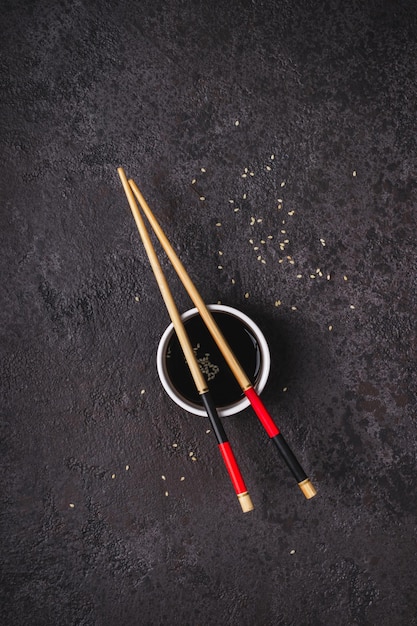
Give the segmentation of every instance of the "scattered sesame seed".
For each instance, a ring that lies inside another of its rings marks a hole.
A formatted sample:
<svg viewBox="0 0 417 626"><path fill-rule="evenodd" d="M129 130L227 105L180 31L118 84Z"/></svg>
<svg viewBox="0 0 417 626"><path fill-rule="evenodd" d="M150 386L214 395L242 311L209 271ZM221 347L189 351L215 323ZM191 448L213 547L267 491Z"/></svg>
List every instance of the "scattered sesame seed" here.
<svg viewBox="0 0 417 626"><path fill-rule="evenodd" d="M320 241L323 247L325 247L326 244L324 239L322 238L321 237Z"/></svg>
<svg viewBox="0 0 417 626"><path fill-rule="evenodd" d="M278 198L277 201L279 203L283 203L283 199L282 198Z"/></svg>
<svg viewBox="0 0 417 626"><path fill-rule="evenodd" d="M114 472L111 476L112 479L115 479L116 478L116 474Z"/></svg>
<svg viewBox="0 0 417 626"><path fill-rule="evenodd" d="M283 209L282 208L282 203L278 203L277 208L279 210Z"/></svg>
<svg viewBox="0 0 417 626"><path fill-rule="evenodd" d="M292 259L288 262L292 265L296 264L294 263L296 262Z"/></svg>
<svg viewBox="0 0 417 626"><path fill-rule="evenodd" d="M145 394L145 389L141 389L140 394L143 395Z"/></svg>
<svg viewBox="0 0 417 626"><path fill-rule="evenodd" d="M295 311L296 309L297 311L297 307L295 306L291 306L291 310Z"/></svg>
<svg viewBox="0 0 417 626"><path fill-rule="evenodd" d="M166 481L164 480L166 480L166 476L165 475L161 475L162 480Z"/></svg>
<svg viewBox="0 0 417 626"><path fill-rule="evenodd" d="M266 244L266 241L262 239L260 242L262 244Z"/></svg>
<svg viewBox="0 0 417 626"><path fill-rule="evenodd" d="M253 239L249 239L249 243L253 244L254 243Z"/></svg>
<svg viewBox="0 0 417 626"><path fill-rule="evenodd" d="M313 279L317 278L316 277L316 275L312 274L310 274L310 278Z"/></svg>
<svg viewBox="0 0 417 626"><path fill-rule="evenodd" d="M139 297L137 294L135 297L135 301L139 302L137 301L139 301Z"/></svg>
<svg viewBox="0 0 417 626"><path fill-rule="evenodd" d="M192 452L189 452L189 456L191 457L194 456L194 452L190 451Z"/></svg>
<svg viewBox="0 0 417 626"><path fill-rule="evenodd" d="M258 224L259 223L260 223L264 220L261 218L259 218L256 220Z"/></svg>
<svg viewBox="0 0 417 626"><path fill-rule="evenodd" d="M198 460L197 459L194 455L192 458L191 456L191 460L194 462Z"/></svg>
<svg viewBox="0 0 417 626"><path fill-rule="evenodd" d="M211 432L211 429L207 429L206 431L206 435L207 434Z"/></svg>
<svg viewBox="0 0 417 626"><path fill-rule="evenodd" d="M344 281L348 281L348 278L345 274L343 277Z"/></svg>
<svg viewBox="0 0 417 626"><path fill-rule="evenodd" d="M355 177L356 177L357 173L355 169L352 173L352 176Z"/></svg>
<svg viewBox="0 0 417 626"><path fill-rule="evenodd" d="M128 471L129 471L130 467L128 464L125 466L125 470Z"/></svg>
<svg viewBox="0 0 417 626"><path fill-rule="evenodd" d="M223 267L222 265L218 265L218 269L220 270L224 268Z"/></svg>
<svg viewBox="0 0 417 626"><path fill-rule="evenodd" d="M254 246L254 250L256 251L260 249L259 248L258 246Z"/></svg>
<svg viewBox="0 0 417 626"><path fill-rule="evenodd" d="M286 234L286 230L283 229L280 231L282 234Z"/></svg>
<svg viewBox="0 0 417 626"><path fill-rule="evenodd" d="M292 210L288 212L288 215L292 216L292 214L293 216L295 212L296 211Z"/></svg>
<svg viewBox="0 0 417 626"><path fill-rule="evenodd" d="M254 172L252 171L249 173L252 178L254 176Z"/></svg>
<svg viewBox="0 0 417 626"><path fill-rule="evenodd" d="M177 448L178 446L178 444L177 443L173 443L172 446L172 447Z"/></svg>
<svg viewBox="0 0 417 626"><path fill-rule="evenodd" d="M247 300L250 296L250 295L247 291L244 295L244 296Z"/></svg>
<svg viewBox="0 0 417 626"><path fill-rule="evenodd" d="M261 262L261 263L266 264L266 260L262 259Z"/></svg>
<svg viewBox="0 0 417 626"><path fill-rule="evenodd" d="M289 243L289 239L285 239L284 242L284 243L288 244Z"/></svg>
<svg viewBox="0 0 417 626"><path fill-rule="evenodd" d="M205 199L205 196L201 196L199 197L200 201L205 201L206 197Z"/></svg>
<svg viewBox="0 0 417 626"><path fill-rule="evenodd" d="M201 172L205 173L206 171L206 170L203 166L201 169Z"/></svg>
<svg viewBox="0 0 417 626"><path fill-rule="evenodd" d="M333 327L332 325L329 325L328 328L329 331L332 331Z"/></svg>
<svg viewBox="0 0 417 626"><path fill-rule="evenodd" d="M278 263L283 263L283 259L279 259Z"/></svg>
<svg viewBox="0 0 417 626"><path fill-rule="evenodd" d="M302 274L297 274L296 277L297 279L301 279L302 278Z"/></svg>
<svg viewBox="0 0 417 626"><path fill-rule="evenodd" d="M192 183L193 185L196 183L196 179L195 178L191 181L191 185Z"/></svg>
<svg viewBox="0 0 417 626"><path fill-rule="evenodd" d="M217 222L215 225L218 227L222 226L221 225L221 222Z"/></svg>
<svg viewBox="0 0 417 626"><path fill-rule="evenodd" d="M275 159L275 155L273 153L270 157L271 160L274 160Z"/></svg>
<svg viewBox="0 0 417 626"><path fill-rule="evenodd" d="M287 392L288 388L289 387L285 387L281 390L284 392Z"/></svg>
<svg viewBox="0 0 417 626"><path fill-rule="evenodd" d="M327 280L329 280L331 279L331 275L329 274L327 274L327 278L326 276Z"/></svg>
<svg viewBox="0 0 417 626"><path fill-rule="evenodd" d="M266 170L269 171L271 171L271 167L270 166L266 166Z"/></svg>
<svg viewBox="0 0 417 626"><path fill-rule="evenodd" d="M247 175L248 174L244 173L240 176L243 178L247 178Z"/></svg>
<svg viewBox="0 0 417 626"><path fill-rule="evenodd" d="M267 238L269 239L273 239L273 236L272 235L268 235Z"/></svg>
<svg viewBox="0 0 417 626"><path fill-rule="evenodd" d="M276 300L275 302L275 306L277 307L281 305L282 304L280 300Z"/></svg>
<svg viewBox="0 0 417 626"><path fill-rule="evenodd" d="M240 123L238 119L237 121L236 119L235 124L236 127L239 126Z"/></svg>
<svg viewBox="0 0 417 626"><path fill-rule="evenodd" d="M242 197L244 199L248 198L247 197L247 195L245 192Z"/></svg>
<svg viewBox="0 0 417 626"><path fill-rule="evenodd" d="M290 552L291 555L294 555L296 552L293 548Z"/></svg>
<svg viewBox="0 0 417 626"><path fill-rule="evenodd" d="M259 261L260 261L262 257L259 255L257 257L258 262Z"/></svg>
<svg viewBox="0 0 417 626"><path fill-rule="evenodd" d="M223 252L219 250L218 253L219 255L223 255Z"/></svg>
<svg viewBox="0 0 417 626"><path fill-rule="evenodd" d="M244 169L245 174L246 173L249 171L247 167Z"/></svg>
<svg viewBox="0 0 417 626"><path fill-rule="evenodd" d="M234 200L233 199L229 199L229 203L233 204L234 202Z"/></svg>
<svg viewBox="0 0 417 626"><path fill-rule="evenodd" d="M240 210L239 207L235 207L237 208L234 208L234 212L238 212Z"/></svg>
<svg viewBox="0 0 417 626"><path fill-rule="evenodd" d="M166 497L170 494L169 493L168 491L165 491L165 495Z"/></svg>
<svg viewBox="0 0 417 626"><path fill-rule="evenodd" d="M182 481L186 480L185 479L185 477L183 476L179 479Z"/></svg>
<svg viewBox="0 0 417 626"><path fill-rule="evenodd" d="M69 508L75 508L75 504L74 503L70 503L69 506Z"/></svg>
<svg viewBox="0 0 417 626"><path fill-rule="evenodd" d="M354 305L350 305L351 310L352 309L355 309L355 306Z"/></svg>
<svg viewBox="0 0 417 626"><path fill-rule="evenodd" d="M252 216L250 221L250 225L254 225L255 223L255 218Z"/></svg>
<svg viewBox="0 0 417 626"><path fill-rule="evenodd" d="M286 183L284 182L286 181L282 181L280 187L281 185L281 188L285 186Z"/></svg>
<svg viewBox="0 0 417 626"><path fill-rule="evenodd" d="M231 280L232 285L233 284L235 284L235 280L233 277Z"/></svg>

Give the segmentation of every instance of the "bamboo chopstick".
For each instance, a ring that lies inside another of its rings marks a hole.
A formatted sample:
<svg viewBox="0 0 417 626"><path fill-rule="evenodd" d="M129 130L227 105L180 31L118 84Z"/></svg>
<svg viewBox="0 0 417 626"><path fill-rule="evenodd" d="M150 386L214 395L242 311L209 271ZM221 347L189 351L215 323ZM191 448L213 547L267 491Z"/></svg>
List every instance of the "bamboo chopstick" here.
<svg viewBox="0 0 417 626"><path fill-rule="evenodd" d="M309 499L316 495L316 490L309 479L266 408L234 354L184 267L147 203L134 181L130 179L129 184L141 207L191 299L198 310L209 331L218 346L242 390L248 399L265 430L274 443L296 480L304 496Z"/></svg>
<svg viewBox="0 0 417 626"><path fill-rule="evenodd" d="M118 172L139 232L160 290L188 365L198 392L201 398L218 442L218 446L243 512L247 512L253 509L253 505L233 452L211 396L205 379L201 371L185 328L152 243L137 205L123 168L118 168Z"/></svg>

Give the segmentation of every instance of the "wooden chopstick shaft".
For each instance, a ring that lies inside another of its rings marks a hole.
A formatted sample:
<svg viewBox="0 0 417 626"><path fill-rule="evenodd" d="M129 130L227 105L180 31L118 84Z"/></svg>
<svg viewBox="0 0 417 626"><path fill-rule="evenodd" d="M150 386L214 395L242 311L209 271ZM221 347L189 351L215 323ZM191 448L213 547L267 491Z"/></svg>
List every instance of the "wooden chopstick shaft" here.
<svg viewBox="0 0 417 626"><path fill-rule="evenodd" d="M197 389L200 394L208 390L207 384L201 371L188 336L186 332L176 305L147 230L137 205L123 168L118 168L118 172L134 218L146 251L156 279L183 351Z"/></svg>
<svg viewBox="0 0 417 626"><path fill-rule="evenodd" d="M142 194L133 180L129 178L129 184L132 190L167 255L185 288L200 314L210 333L221 350L228 365L242 389L244 391L253 385L252 384L236 357L196 288L189 276L183 265L151 210Z"/></svg>

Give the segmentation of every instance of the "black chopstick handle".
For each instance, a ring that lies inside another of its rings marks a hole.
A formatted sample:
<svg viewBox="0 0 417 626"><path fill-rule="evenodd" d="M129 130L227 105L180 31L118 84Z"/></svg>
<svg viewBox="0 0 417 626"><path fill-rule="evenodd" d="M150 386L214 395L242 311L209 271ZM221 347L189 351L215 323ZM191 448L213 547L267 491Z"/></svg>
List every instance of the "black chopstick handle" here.
<svg viewBox="0 0 417 626"><path fill-rule="evenodd" d="M271 438L285 462L292 473L304 494L308 499L312 497L316 494L316 491L308 477L281 433L279 433Z"/></svg>

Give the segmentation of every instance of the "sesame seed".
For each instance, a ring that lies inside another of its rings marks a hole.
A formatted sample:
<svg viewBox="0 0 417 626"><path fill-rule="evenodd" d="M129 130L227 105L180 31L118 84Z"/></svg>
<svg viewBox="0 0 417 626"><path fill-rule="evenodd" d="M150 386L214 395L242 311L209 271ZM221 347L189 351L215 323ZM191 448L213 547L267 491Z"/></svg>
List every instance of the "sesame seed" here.
<svg viewBox="0 0 417 626"><path fill-rule="evenodd" d="M220 270L224 268L223 267L222 265L218 265L218 269Z"/></svg>
<svg viewBox="0 0 417 626"><path fill-rule="evenodd" d="M266 264L266 260L262 259L261 262L261 263Z"/></svg>
<svg viewBox="0 0 417 626"><path fill-rule="evenodd" d="M242 198L245 199L247 198L247 194L245 194L247 193L243 194Z"/></svg>
<svg viewBox="0 0 417 626"><path fill-rule="evenodd" d="M258 257L257 255L257 260L260 261L262 257L259 255Z"/></svg>
<svg viewBox="0 0 417 626"><path fill-rule="evenodd" d="M275 155L273 153L270 157L271 160L274 160L275 159Z"/></svg>
<svg viewBox="0 0 417 626"><path fill-rule="evenodd" d="M137 301L139 301L139 297L137 294L135 297L135 301L139 302Z"/></svg>
<svg viewBox="0 0 417 626"><path fill-rule="evenodd" d="M273 236L272 235L268 235L267 239L268 238L269 239L273 239Z"/></svg>
<svg viewBox="0 0 417 626"><path fill-rule="evenodd" d="M329 331L332 331L333 327L332 325L329 325L328 328Z"/></svg>
<svg viewBox="0 0 417 626"><path fill-rule="evenodd" d="M254 225L255 223L255 218L252 216L250 221L250 225Z"/></svg>
<svg viewBox="0 0 417 626"><path fill-rule="evenodd" d="M165 482L166 479L165 475L161 475L162 480L164 480Z"/></svg>
<svg viewBox="0 0 417 626"><path fill-rule="evenodd" d="M254 172L252 171L249 173L252 178L254 176Z"/></svg>
<svg viewBox="0 0 417 626"><path fill-rule="evenodd" d="M74 503L70 503L69 506L69 508L75 508L75 504Z"/></svg>
<svg viewBox="0 0 417 626"><path fill-rule="evenodd" d="M275 306L277 307L281 305L282 304L280 300L276 300L278 301L275 301Z"/></svg>
<svg viewBox="0 0 417 626"><path fill-rule="evenodd" d="M240 123L238 119L237 121L236 119L235 124L236 127L239 126Z"/></svg>
<svg viewBox="0 0 417 626"><path fill-rule="evenodd" d="M193 185L196 183L196 179L195 178L191 181L191 185L192 183Z"/></svg>
<svg viewBox="0 0 417 626"><path fill-rule="evenodd" d="M317 278L316 277L314 274L310 274L310 278L313 279Z"/></svg>
<svg viewBox="0 0 417 626"><path fill-rule="evenodd" d="M293 548L290 552L291 555L294 555L296 552Z"/></svg>
<svg viewBox="0 0 417 626"><path fill-rule="evenodd" d="M354 305L350 305L351 310L352 309L355 309L355 306Z"/></svg>
<svg viewBox="0 0 417 626"><path fill-rule="evenodd" d="M271 167L270 166L266 166L266 170L269 171L271 171Z"/></svg>
<svg viewBox="0 0 417 626"><path fill-rule="evenodd" d="M323 247L325 247L326 244L324 239L322 238L321 237L320 241Z"/></svg>
<svg viewBox="0 0 417 626"><path fill-rule="evenodd" d="M356 177L357 173L355 169L352 173L352 176L355 177Z"/></svg>
<svg viewBox="0 0 417 626"><path fill-rule="evenodd" d="M197 461L197 459L194 455L191 459L193 462Z"/></svg>
<svg viewBox="0 0 417 626"><path fill-rule="evenodd" d="M125 466L125 470L128 471L129 471L130 467L128 464Z"/></svg>
<svg viewBox="0 0 417 626"><path fill-rule="evenodd" d="M229 199L229 203L233 204L234 202L234 200L233 199Z"/></svg>
<svg viewBox="0 0 417 626"><path fill-rule="evenodd" d="M219 250L218 253L219 255L223 255L223 252Z"/></svg>
<svg viewBox="0 0 417 626"><path fill-rule="evenodd" d="M169 493L168 491L165 491L165 495L166 497L170 494Z"/></svg>
<svg viewBox="0 0 417 626"><path fill-rule="evenodd" d="M173 443L172 446L172 447L177 448L178 446L178 444L177 443Z"/></svg>
<svg viewBox="0 0 417 626"><path fill-rule="evenodd" d="M280 231L282 234L286 234L286 230L283 229Z"/></svg>
<svg viewBox="0 0 417 626"><path fill-rule="evenodd" d="M244 296L247 300L250 296L250 295L247 291L244 295Z"/></svg>
<svg viewBox="0 0 417 626"><path fill-rule="evenodd" d="M296 306L292 306L291 309L292 310L294 311L298 309L297 308Z"/></svg>
<svg viewBox="0 0 417 626"><path fill-rule="evenodd" d="M249 239L249 243L253 244L254 243L253 239Z"/></svg>
<svg viewBox="0 0 417 626"><path fill-rule="evenodd" d="M259 223L260 223L264 220L261 218L259 218L256 220L258 224Z"/></svg>
<svg viewBox="0 0 417 626"><path fill-rule="evenodd" d="M292 214L293 216L295 212L296 211L292 210L288 212L288 215L292 216Z"/></svg>
<svg viewBox="0 0 417 626"><path fill-rule="evenodd" d="M234 208L234 212L238 212L240 210L239 207L235 207L237 208Z"/></svg>
<svg viewBox="0 0 417 626"><path fill-rule="evenodd" d="M233 277L231 280L232 285L233 284L235 284L235 280Z"/></svg>
<svg viewBox="0 0 417 626"><path fill-rule="evenodd" d="M111 476L112 479L115 479L116 478L116 474L113 473Z"/></svg>
<svg viewBox="0 0 417 626"><path fill-rule="evenodd" d="M286 183L284 182L286 181L282 181L280 187L281 185L281 188L285 186Z"/></svg>
<svg viewBox="0 0 417 626"><path fill-rule="evenodd" d="M191 457L194 456L194 452L190 451L192 452L189 452L189 456Z"/></svg>
<svg viewBox="0 0 417 626"><path fill-rule="evenodd" d="M258 246L254 246L254 250L256 251L260 249L259 248Z"/></svg>
<svg viewBox="0 0 417 626"><path fill-rule="evenodd" d="M200 198L200 201L205 201L206 197L205 199L205 196L200 196L199 200Z"/></svg>
<svg viewBox="0 0 417 626"><path fill-rule="evenodd" d="M288 388L289 387L285 387L281 390L284 392L287 392Z"/></svg>
<svg viewBox="0 0 417 626"><path fill-rule="evenodd" d="M206 170L203 166L201 169L201 172L205 173L206 171Z"/></svg>
<svg viewBox="0 0 417 626"><path fill-rule="evenodd" d="M302 278L302 274L297 274L296 277L297 279L301 279Z"/></svg>
<svg viewBox="0 0 417 626"><path fill-rule="evenodd" d="M345 274L343 277L344 281L348 281L348 278Z"/></svg>
<svg viewBox="0 0 417 626"><path fill-rule="evenodd" d="M211 429L207 429L206 431L206 435L207 434L211 432Z"/></svg>
<svg viewBox="0 0 417 626"><path fill-rule="evenodd" d="M185 479L185 477L183 476L179 479L182 481L186 480Z"/></svg>
<svg viewBox="0 0 417 626"><path fill-rule="evenodd" d="M144 395L145 393L145 389L142 389L140 392L141 395Z"/></svg>
<svg viewBox="0 0 417 626"><path fill-rule="evenodd" d="M327 274L327 278L326 276L327 280L329 280L331 279L331 275L329 274Z"/></svg>
<svg viewBox="0 0 417 626"><path fill-rule="evenodd" d="M262 244L266 244L266 241L262 239L260 242Z"/></svg>
<svg viewBox="0 0 417 626"><path fill-rule="evenodd" d="M289 262L292 266L293 265L295 264L295 261L291 259Z"/></svg>
<svg viewBox="0 0 417 626"><path fill-rule="evenodd" d="M248 174L244 173L240 176L243 178L247 178L247 175Z"/></svg>
<svg viewBox="0 0 417 626"><path fill-rule="evenodd" d="M215 225L218 227L222 226L221 225L221 222L217 222Z"/></svg>

